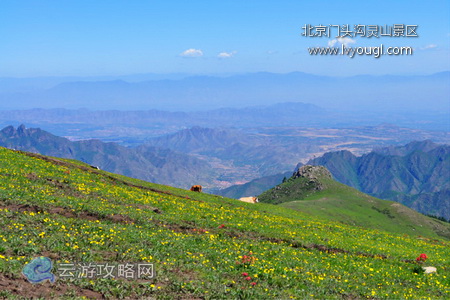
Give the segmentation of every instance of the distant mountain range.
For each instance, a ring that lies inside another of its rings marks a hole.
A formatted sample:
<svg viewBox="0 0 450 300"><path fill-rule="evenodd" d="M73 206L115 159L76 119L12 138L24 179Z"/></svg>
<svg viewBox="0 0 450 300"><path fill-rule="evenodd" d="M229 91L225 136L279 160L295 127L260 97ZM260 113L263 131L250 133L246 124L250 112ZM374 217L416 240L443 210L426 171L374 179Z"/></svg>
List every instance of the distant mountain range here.
<svg viewBox="0 0 450 300"><path fill-rule="evenodd" d="M197 127L182 130L175 133L156 138L149 139L146 144L151 146L165 148L184 153L203 157L212 164L217 163L222 165L227 164L233 169L243 169L247 168L252 174L269 175L290 169L294 160L299 158L298 154L312 152L319 147L310 145L297 143L283 143L280 137L277 137L273 134L263 134L256 132L250 133L239 130L226 128L216 128L216 129ZM249 177L243 176L240 181L248 180Z"/></svg>
<svg viewBox="0 0 450 300"><path fill-rule="evenodd" d="M401 127L401 133L397 130L396 134L388 138L399 136L406 142L412 140L415 134L417 139L432 138L438 142L445 142L450 141L450 132L449 112L445 110L433 113L424 111L414 113L410 112L380 112L369 110L350 111L334 110L307 103L297 102L284 102L268 105L261 105L238 108L225 108L203 111L198 107L192 107L193 111L185 112L176 112L156 110L134 111L105 110L95 111L84 109L40 109L18 110L0 110L0 126L5 127L11 125L18 126L25 123L28 127L38 127L57 135L75 139L90 139L94 138L116 142L126 145L136 145L144 143L147 139L177 132L190 127L217 128L231 128L244 129L251 132L258 128L281 127L299 127L312 132L321 128L323 133L328 129L340 129L330 130L321 136L330 136L339 135L345 129L356 129L360 128L365 132L347 132L352 138L357 136L363 137L374 133L360 127L378 127L382 124L383 129L394 130L386 127ZM435 132L429 132L424 134L423 130L431 130ZM378 138L378 143L386 140Z"/></svg>
<svg viewBox="0 0 450 300"><path fill-rule="evenodd" d="M145 144L134 147L127 147L111 142L105 142L95 139L72 141L66 138L60 137L38 128L30 128L20 125L17 129L12 126L5 127L0 133L0 146L52 156L79 160L98 167L104 170L157 183L170 185L176 187L187 188L195 184L200 184L207 190L213 190L244 182L280 171L291 169L299 159L298 152L303 153L318 149L317 146L306 145L299 145L283 147L280 143L274 144L272 139L264 135L254 135L231 129L213 129L196 127L150 140Z"/></svg>
<svg viewBox="0 0 450 300"><path fill-rule="evenodd" d="M420 212L440 216L450 220L450 145L441 145L428 141L412 142L404 146L376 149L369 153L358 157L347 151L330 152L308 162L308 164L325 166L338 181L379 198L393 200L404 204Z"/></svg>
<svg viewBox="0 0 450 300"><path fill-rule="evenodd" d="M256 186L263 187L263 182L273 182L273 175L294 170L293 166L300 161L304 163L312 157L325 153L324 149L348 149L360 154L366 153L383 144L402 144L420 136L424 139L428 138L433 134L438 138L438 133L430 133L387 125L372 127L340 130L285 127L244 129L240 130L228 128L211 128L195 127L181 130L175 133L147 140L146 144L151 146L165 148L195 156L202 159L223 172L221 179L229 183L238 182L246 183L257 178L265 177L259 183L253 182ZM231 189L225 192L227 196L234 197L249 196L240 194L247 189L237 186L235 191L242 191L235 194ZM249 191L257 192L258 190L251 187ZM224 195L220 190L215 192ZM249 182L249 187L254 185ZM444 136L448 133L440 133Z"/></svg>
<svg viewBox="0 0 450 300"><path fill-rule="evenodd" d="M97 140L73 141L53 135L38 128L26 128L22 125L16 129L11 126L7 127L0 131L0 146L46 155L79 160L107 171L149 181L178 187L187 188L194 184L211 184L211 178L217 177L216 171L205 162L191 156L166 149L143 145L135 148L129 148L113 143L107 143Z"/></svg>
<svg viewBox="0 0 450 300"><path fill-rule="evenodd" d="M283 102L293 102L302 101L332 108L353 107L362 110L371 110L384 111L388 110L405 111L431 110L436 111L448 110L450 106L448 102L450 72L444 72L426 76L371 76L367 75L341 78L315 75L298 72L283 74L260 72L221 77L213 76L193 76L189 77L177 76L163 78L152 76L131 77L104 78L94 82L92 78L68 78L63 82L54 78L47 79L38 84L39 79L0 79L0 109L63 108L77 109L85 107L91 109L136 109L143 110L154 109L174 111L201 111L222 108L225 102L228 107L242 108L246 106L267 105ZM136 78L143 80L136 82Z"/></svg>
<svg viewBox="0 0 450 300"><path fill-rule="evenodd" d="M244 196L258 195L280 183L284 177L289 178L294 166L293 162L306 153L313 153L319 149L319 145L314 145L307 142L299 143L302 139L293 139L297 131L282 129L275 131L249 133L232 129L213 129L197 127L180 131L176 133L149 140L147 144L131 148L122 146L116 143L106 143L99 140L72 141L51 134L38 128L27 129L22 125L17 128L9 126L0 131L0 146L53 156L80 160L104 170L149 181L188 189L192 184L201 184L208 190L220 195L237 198ZM328 153L311 160L307 164L326 166L337 180L378 198L395 200L423 213L450 219L450 146L436 144L428 140L420 142L413 142L403 146L390 146L376 149L369 153L357 156L346 150ZM390 133L387 127L383 132Z"/></svg>
<svg viewBox="0 0 450 300"><path fill-rule="evenodd" d="M450 220L450 145L440 145L429 140L412 142L402 146L393 146L377 148L370 152L361 156L357 156L347 150L332 152L328 152L321 156L306 162L310 165L325 166L337 181L357 189L363 192L378 198L396 201L425 214L432 215ZM253 195L259 195L281 183L282 178L286 177L286 173L274 175L252 180L244 185L235 185L222 190L215 191L216 194L234 198ZM300 163L294 172L304 165Z"/></svg>

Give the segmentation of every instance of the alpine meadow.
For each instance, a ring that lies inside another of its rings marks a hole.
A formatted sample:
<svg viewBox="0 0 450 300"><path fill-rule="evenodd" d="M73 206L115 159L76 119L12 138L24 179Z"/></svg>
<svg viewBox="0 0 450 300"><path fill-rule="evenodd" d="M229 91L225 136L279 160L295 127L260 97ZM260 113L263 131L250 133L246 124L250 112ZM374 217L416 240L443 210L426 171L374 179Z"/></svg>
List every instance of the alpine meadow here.
<svg viewBox="0 0 450 300"><path fill-rule="evenodd" d="M250 204L231 199L153 184L93 169L84 163L9 150L2 148L0 169L1 179L0 193L1 203L0 269L2 297L80 297L135 298L153 296L160 298L338 298L415 298L419 297L446 298L450 290L450 242L443 238L402 234L344 224L270 204ZM52 258L56 264L84 261L114 262L121 261L154 263L157 278L134 280L109 278L101 279L79 278L61 279L55 282L34 286L19 275L24 264L40 254ZM437 273L425 274L416 270L419 263L415 258L424 252L429 259L425 262L439 269ZM440 223L449 230L450 224Z"/></svg>
<svg viewBox="0 0 450 300"><path fill-rule="evenodd" d="M38 299L209 300L221 299L282 300L362 300L449 300L450 296L450 0L378 0L374 6L358 0L326 1L198 1L0 0L0 300Z"/></svg>

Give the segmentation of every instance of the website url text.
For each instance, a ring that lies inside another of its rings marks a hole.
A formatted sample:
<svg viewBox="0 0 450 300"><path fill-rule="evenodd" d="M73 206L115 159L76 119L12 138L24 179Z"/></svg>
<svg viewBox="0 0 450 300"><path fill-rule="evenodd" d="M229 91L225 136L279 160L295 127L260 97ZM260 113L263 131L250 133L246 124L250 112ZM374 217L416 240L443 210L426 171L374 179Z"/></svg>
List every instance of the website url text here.
<svg viewBox="0 0 450 300"><path fill-rule="evenodd" d="M375 58L385 55L413 55L413 47L384 47L383 43L379 46L369 47L348 47L343 44L339 47L308 47L308 51L310 55L346 55L352 58L356 55L369 55Z"/></svg>

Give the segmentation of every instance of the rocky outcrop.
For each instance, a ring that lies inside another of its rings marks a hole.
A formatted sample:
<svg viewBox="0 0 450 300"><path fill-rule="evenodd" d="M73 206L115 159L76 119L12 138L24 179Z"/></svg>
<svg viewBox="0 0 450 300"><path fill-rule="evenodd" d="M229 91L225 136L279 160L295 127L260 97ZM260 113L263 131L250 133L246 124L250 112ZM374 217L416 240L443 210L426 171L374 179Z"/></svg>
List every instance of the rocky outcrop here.
<svg viewBox="0 0 450 300"><path fill-rule="evenodd" d="M308 178L312 180L316 180L321 177L326 177L331 179L332 177L331 173L324 167L322 166L305 165L305 166L300 167L293 175L294 178L303 177Z"/></svg>
<svg viewBox="0 0 450 300"><path fill-rule="evenodd" d="M324 188L323 183L321 179L326 178L332 179L332 175L331 174L325 167L321 166L318 166L306 165L301 167L293 174L292 178L304 178L308 179L308 184L314 186L314 190L323 190Z"/></svg>
<svg viewBox="0 0 450 300"><path fill-rule="evenodd" d="M329 188L329 184L333 181L331 173L323 166L318 166L306 165L301 167L287 180L273 188L259 195L258 197L261 202L276 204L292 201L304 199L318 192Z"/></svg>

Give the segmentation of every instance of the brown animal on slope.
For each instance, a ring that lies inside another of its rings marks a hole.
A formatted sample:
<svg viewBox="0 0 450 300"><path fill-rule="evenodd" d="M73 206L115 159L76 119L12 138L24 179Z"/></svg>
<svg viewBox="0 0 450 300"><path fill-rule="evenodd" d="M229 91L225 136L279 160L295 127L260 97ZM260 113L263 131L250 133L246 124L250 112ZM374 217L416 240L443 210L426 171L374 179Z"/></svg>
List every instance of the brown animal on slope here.
<svg viewBox="0 0 450 300"><path fill-rule="evenodd" d="M245 202L251 203L255 203L259 202L258 198L256 197L242 197L238 200Z"/></svg>
<svg viewBox="0 0 450 300"><path fill-rule="evenodd" d="M202 192L202 186L200 185L193 185L190 189L190 191L201 192Z"/></svg>

